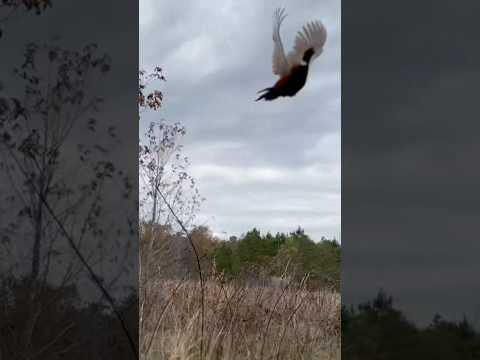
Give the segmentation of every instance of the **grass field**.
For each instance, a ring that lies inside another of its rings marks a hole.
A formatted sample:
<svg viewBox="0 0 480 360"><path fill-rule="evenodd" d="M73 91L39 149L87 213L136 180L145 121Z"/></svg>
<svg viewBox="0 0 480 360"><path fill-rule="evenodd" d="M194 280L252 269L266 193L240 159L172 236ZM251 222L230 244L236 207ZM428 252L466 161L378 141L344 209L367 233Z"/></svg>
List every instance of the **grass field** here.
<svg viewBox="0 0 480 360"><path fill-rule="evenodd" d="M340 359L340 295L334 291L326 290L308 290L304 284L284 283L278 286L250 285L240 281L226 282L216 279L205 281L204 292L203 340L202 342L201 290L200 281L168 280L159 281L150 287L141 300L141 346L142 360L152 360L223 359L228 360L293 359ZM203 348L203 357L199 356Z"/></svg>

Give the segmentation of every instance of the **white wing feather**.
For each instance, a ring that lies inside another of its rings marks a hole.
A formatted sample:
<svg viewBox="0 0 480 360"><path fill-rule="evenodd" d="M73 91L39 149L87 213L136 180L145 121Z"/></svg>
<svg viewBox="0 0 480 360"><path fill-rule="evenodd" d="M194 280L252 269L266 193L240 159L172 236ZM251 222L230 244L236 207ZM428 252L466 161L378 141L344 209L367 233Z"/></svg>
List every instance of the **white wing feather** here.
<svg viewBox="0 0 480 360"><path fill-rule="evenodd" d="M327 32L325 26L319 21L315 21L306 24L297 34L293 50L289 52L287 59L288 63L290 67L301 63L304 54L306 50L310 48L314 48L314 54L311 59L311 61L318 57L322 53L324 44L325 44L327 36Z"/></svg>
<svg viewBox="0 0 480 360"><path fill-rule="evenodd" d="M280 28L281 24L286 17L285 10L278 8L275 12L274 16L273 27L273 39L274 45L272 63L272 69L274 74L281 76L288 74L289 70L289 64L284 52L283 46L280 35Z"/></svg>

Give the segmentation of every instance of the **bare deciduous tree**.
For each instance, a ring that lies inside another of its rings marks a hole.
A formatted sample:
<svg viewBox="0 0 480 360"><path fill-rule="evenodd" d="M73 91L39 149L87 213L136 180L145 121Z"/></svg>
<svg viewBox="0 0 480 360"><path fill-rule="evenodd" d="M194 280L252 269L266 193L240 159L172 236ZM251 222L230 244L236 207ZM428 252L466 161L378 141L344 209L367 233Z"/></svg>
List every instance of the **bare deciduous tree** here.
<svg viewBox="0 0 480 360"><path fill-rule="evenodd" d="M140 207L142 217L140 235L141 246L140 293L140 323L141 353L143 357L148 353L163 315L157 311L158 298L157 285L161 279L192 275L197 269L191 266L192 255L190 235L186 229L193 221L202 200L193 178L188 171L189 161L182 153L181 139L186 133L186 128L179 123L169 124L164 119L149 124L139 143L139 168L142 199ZM165 81L161 68L156 67L150 75L144 71L139 72L139 100L140 115L147 110L157 111L162 105L163 95L161 91L148 89L151 82L160 80Z"/></svg>

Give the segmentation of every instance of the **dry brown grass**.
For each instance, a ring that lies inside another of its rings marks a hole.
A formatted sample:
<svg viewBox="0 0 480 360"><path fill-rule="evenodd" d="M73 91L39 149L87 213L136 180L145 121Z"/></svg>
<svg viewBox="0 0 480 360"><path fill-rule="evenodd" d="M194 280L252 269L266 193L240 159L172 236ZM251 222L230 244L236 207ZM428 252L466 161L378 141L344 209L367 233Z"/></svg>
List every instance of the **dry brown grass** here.
<svg viewBox="0 0 480 360"><path fill-rule="evenodd" d="M303 284L289 284L278 287L245 284L238 281L226 283L218 279L207 281L205 285L205 310L203 348L203 360L221 359L230 360L239 359L246 360L289 359L340 359L340 298L337 292L326 290L307 290ZM141 341L142 359L147 360L174 360L200 359L201 326L200 305L200 284L194 281L185 281L161 280L149 289L149 299L155 299L155 304L143 319Z"/></svg>

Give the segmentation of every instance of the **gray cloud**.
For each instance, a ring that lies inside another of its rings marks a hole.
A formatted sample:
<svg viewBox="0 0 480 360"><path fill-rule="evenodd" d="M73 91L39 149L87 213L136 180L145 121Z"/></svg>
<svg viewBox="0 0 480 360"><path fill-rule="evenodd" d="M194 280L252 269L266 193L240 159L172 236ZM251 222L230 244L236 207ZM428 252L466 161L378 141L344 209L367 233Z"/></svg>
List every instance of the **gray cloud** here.
<svg viewBox="0 0 480 360"><path fill-rule="evenodd" d="M340 238L340 1L331 0L323 2L311 1L268 4L256 1L238 2L231 1L179 2L143 0L140 4L140 66L147 69L157 65L163 67L168 81L162 87L166 97L160 116L171 122L179 121L186 125L188 133L185 140L185 151L191 160L193 174L197 179L200 190L207 200L202 209L199 221L210 225L215 232L239 235L254 226L264 231L290 231L300 225L317 240L322 236ZM306 21L321 19L325 24L329 34L324 52L313 64L305 87L294 99L281 99L272 103L254 103L256 91L273 84L277 79L271 72L272 42L271 38L272 14L276 6L286 6L288 16L281 31L286 52L291 48L296 33ZM144 125L160 115L148 113L143 119Z"/></svg>

